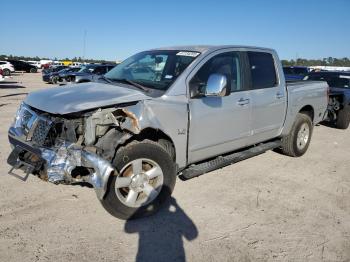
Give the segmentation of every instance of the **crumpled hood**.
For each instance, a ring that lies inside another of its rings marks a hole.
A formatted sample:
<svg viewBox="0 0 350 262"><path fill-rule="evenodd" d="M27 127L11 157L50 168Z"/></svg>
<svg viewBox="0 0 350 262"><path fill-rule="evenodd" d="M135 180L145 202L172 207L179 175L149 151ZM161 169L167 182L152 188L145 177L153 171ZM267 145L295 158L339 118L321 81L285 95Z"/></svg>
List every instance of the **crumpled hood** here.
<svg viewBox="0 0 350 262"><path fill-rule="evenodd" d="M67 85L63 87L56 87L30 93L26 98L24 102L28 105L48 113L57 114L67 114L77 112L124 103L148 99L151 98L140 91L135 90L125 87L93 82L86 83L71 85Z"/></svg>

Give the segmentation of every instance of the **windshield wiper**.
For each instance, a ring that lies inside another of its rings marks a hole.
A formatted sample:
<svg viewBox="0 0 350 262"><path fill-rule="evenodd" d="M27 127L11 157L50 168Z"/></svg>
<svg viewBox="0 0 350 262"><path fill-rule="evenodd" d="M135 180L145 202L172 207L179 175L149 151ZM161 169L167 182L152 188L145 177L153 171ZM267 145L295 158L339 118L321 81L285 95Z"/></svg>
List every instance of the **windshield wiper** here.
<svg viewBox="0 0 350 262"><path fill-rule="evenodd" d="M129 84L142 90L146 92L150 91L149 90L148 88L138 83L128 79L110 79L108 80L115 81Z"/></svg>

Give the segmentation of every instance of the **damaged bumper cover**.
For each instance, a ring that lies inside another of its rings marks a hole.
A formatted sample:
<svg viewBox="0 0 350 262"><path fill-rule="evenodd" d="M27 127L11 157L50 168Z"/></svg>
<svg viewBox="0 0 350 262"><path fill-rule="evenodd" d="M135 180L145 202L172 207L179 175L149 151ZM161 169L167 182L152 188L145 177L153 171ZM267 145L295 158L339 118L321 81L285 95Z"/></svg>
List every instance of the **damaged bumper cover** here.
<svg viewBox="0 0 350 262"><path fill-rule="evenodd" d="M9 140L14 148L7 161L14 169L21 169L28 173L32 173L39 174L41 178L53 183L62 183L71 184L85 182L91 184L94 188L98 198L103 199L107 189L108 180L110 176L116 174L116 170L112 167L110 163L96 154L88 151L73 144L65 142L64 141L52 148L39 147L31 145L31 143L22 141L15 136L9 129ZM91 170L90 174L83 176L72 176L72 171L77 167L83 167Z"/></svg>

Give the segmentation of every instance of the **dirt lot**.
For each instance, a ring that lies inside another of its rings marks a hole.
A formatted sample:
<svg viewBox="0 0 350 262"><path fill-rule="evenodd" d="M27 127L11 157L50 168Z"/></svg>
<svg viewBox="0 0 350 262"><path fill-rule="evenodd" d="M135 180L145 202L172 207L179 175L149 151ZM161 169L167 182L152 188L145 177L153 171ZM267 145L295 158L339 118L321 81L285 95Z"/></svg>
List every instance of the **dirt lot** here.
<svg viewBox="0 0 350 262"><path fill-rule="evenodd" d="M13 119L17 107L27 92L53 87L41 81L41 73L14 76L11 83L0 83L0 252L0 261L135 261L243 261L350 261L350 129L344 131L321 126L315 128L311 145L307 154L300 158L290 158L271 152L185 182L178 180L170 205L153 217L129 222L117 220L104 211L92 189L76 186L52 185L32 176L25 182L7 174L9 167L6 162L10 149L7 139L7 129Z"/></svg>

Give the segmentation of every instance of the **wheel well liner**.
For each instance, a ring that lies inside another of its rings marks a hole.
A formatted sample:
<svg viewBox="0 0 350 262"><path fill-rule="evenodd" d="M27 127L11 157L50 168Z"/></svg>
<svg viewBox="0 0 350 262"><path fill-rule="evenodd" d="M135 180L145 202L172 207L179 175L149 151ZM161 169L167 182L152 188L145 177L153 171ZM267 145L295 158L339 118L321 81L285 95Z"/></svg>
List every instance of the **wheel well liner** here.
<svg viewBox="0 0 350 262"><path fill-rule="evenodd" d="M307 105L302 108L301 109L299 112L300 113L306 114L306 115L310 116L310 117L313 122L314 118L314 110L312 106L311 105Z"/></svg>

